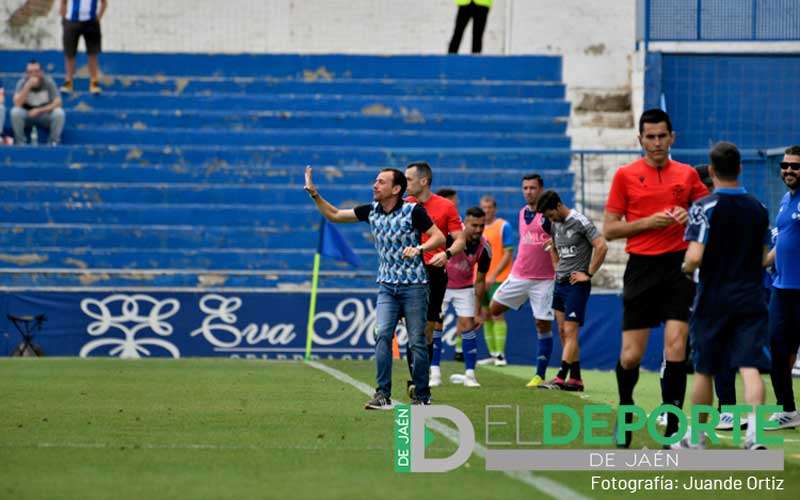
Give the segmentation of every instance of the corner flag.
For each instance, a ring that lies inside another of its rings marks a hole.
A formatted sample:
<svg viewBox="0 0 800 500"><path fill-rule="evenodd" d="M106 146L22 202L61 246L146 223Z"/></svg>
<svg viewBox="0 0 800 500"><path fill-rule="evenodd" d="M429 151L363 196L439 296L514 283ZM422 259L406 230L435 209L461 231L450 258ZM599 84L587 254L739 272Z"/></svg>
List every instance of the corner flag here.
<svg viewBox="0 0 800 500"><path fill-rule="evenodd" d="M313 324L316 307L316 301L320 263L320 257L323 255L337 260L346 262L354 267L360 266L360 260L342 235L334 225L329 223L323 218L320 225L320 232L318 246L314 258L311 293L307 325L307 335L305 357L306 360L310 359L312 346L313 332Z"/></svg>
<svg viewBox="0 0 800 500"><path fill-rule="evenodd" d="M329 257L340 261L344 261L355 267L360 266L360 260L353 250L334 224L330 224L323 218L321 224L319 241L317 253L323 256Z"/></svg>

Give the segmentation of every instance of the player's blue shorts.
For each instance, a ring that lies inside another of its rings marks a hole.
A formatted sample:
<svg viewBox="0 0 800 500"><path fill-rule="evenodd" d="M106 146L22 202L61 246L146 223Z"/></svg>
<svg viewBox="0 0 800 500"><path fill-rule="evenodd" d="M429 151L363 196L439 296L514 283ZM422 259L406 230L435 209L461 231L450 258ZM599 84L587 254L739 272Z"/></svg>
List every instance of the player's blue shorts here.
<svg viewBox="0 0 800 500"><path fill-rule="evenodd" d="M712 375L745 367L768 371L770 366L770 361L767 353L768 339L768 317L766 309L756 312L736 314L713 313L696 310L690 319L690 338L693 363L697 374Z"/></svg>
<svg viewBox="0 0 800 500"><path fill-rule="evenodd" d="M565 313L565 320L577 322L581 327L584 322L586 308L591 290L591 283L587 282L577 283L573 285L568 282L562 282L556 281L554 288L552 304L552 309Z"/></svg>

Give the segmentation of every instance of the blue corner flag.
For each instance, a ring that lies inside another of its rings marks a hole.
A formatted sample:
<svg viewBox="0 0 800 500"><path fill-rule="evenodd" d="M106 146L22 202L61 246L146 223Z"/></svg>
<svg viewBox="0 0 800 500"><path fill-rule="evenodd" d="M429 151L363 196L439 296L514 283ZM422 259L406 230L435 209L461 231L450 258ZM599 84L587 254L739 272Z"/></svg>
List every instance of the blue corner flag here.
<svg viewBox="0 0 800 500"><path fill-rule="evenodd" d="M359 267L361 263L359 258L336 227L323 218L320 227L320 234L318 250L317 250L320 255L347 262L354 267Z"/></svg>

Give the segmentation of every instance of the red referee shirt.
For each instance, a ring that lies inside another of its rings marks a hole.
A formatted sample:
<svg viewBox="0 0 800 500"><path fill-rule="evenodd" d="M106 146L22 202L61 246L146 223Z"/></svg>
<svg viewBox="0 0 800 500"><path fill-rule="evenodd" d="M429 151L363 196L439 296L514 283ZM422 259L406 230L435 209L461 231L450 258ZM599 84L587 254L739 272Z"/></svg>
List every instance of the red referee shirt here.
<svg viewBox="0 0 800 500"><path fill-rule="evenodd" d="M613 179L606 206L607 212L620 215L629 223L649 216L657 212L671 209L678 206L688 210L692 202L709 194L694 167L670 159L664 167L659 168L648 165L643 157L618 169ZM645 231L627 239L626 252L634 254L655 255L685 250L689 244L683 240L684 226L676 223L663 228Z"/></svg>
<svg viewBox="0 0 800 500"><path fill-rule="evenodd" d="M454 204L449 200L433 193L430 198L424 203L419 202L415 197L411 196L407 197L406 201L419 203L426 210L430 218L433 222L441 231L446 236L452 232L462 231L463 227L462 221ZM423 261L427 264L435 254L444 250L444 245L424 253ZM422 245L428 240L429 236L423 232L421 239Z"/></svg>

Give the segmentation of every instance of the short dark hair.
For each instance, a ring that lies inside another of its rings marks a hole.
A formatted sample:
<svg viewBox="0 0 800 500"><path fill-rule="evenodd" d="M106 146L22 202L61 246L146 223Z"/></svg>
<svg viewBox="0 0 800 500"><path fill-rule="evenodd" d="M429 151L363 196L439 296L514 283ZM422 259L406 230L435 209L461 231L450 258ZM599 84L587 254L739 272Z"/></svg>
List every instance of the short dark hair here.
<svg viewBox="0 0 800 500"><path fill-rule="evenodd" d="M432 170L430 166L427 162L421 161L413 162L407 165L406 169L414 167L416 168L420 176L428 179L428 186L432 186Z"/></svg>
<svg viewBox="0 0 800 500"><path fill-rule="evenodd" d="M485 213L479 206L475 206L468 209L467 208L466 215L469 216L474 217L476 218L485 217Z"/></svg>
<svg viewBox="0 0 800 500"><path fill-rule="evenodd" d="M800 156L800 145L793 145L788 147L785 151L785 155Z"/></svg>
<svg viewBox="0 0 800 500"><path fill-rule="evenodd" d="M481 196L480 200L481 202L486 201L492 204L495 208L497 207L497 203L496 198L492 195L488 194L484 194L486 195Z"/></svg>
<svg viewBox="0 0 800 500"><path fill-rule="evenodd" d="M669 132L673 132L671 121L669 115L663 110L656 108L652 108L643 112L639 120L639 133L642 135L645 123L655 124L665 122Z"/></svg>
<svg viewBox="0 0 800 500"><path fill-rule="evenodd" d="M456 191L450 188L441 188L443 189L439 189L436 193L437 195L446 198L451 198L457 195Z"/></svg>
<svg viewBox="0 0 800 500"><path fill-rule="evenodd" d="M702 164L694 167L699 176L701 181L709 190L713 189L713 182L710 177L709 168L708 164Z"/></svg>
<svg viewBox="0 0 800 500"><path fill-rule="evenodd" d="M400 186L401 190L398 196L402 197L406 191L407 185L407 180L404 173L397 169L391 168L384 168L379 172L389 172L393 174L393 186Z"/></svg>
<svg viewBox="0 0 800 500"><path fill-rule="evenodd" d="M542 213L548 210L552 210L557 208L558 204L562 203L560 197L555 191L551 190L547 190L540 195L537 202L537 206L536 211Z"/></svg>
<svg viewBox="0 0 800 500"><path fill-rule="evenodd" d="M727 142L718 142L711 150L709 155L711 166L713 166L716 176L720 179L726 181L732 181L737 179L739 175L741 167L741 156L738 149L734 144Z"/></svg>
<svg viewBox="0 0 800 500"><path fill-rule="evenodd" d="M37 59L33 59L33 58L29 60L27 64L35 64L40 65L40 63Z"/></svg>
<svg viewBox="0 0 800 500"><path fill-rule="evenodd" d="M532 173L534 174L528 174L524 176L523 175L522 181L531 180L536 180L538 183L540 188L544 186L543 178L538 174Z"/></svg>

